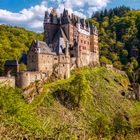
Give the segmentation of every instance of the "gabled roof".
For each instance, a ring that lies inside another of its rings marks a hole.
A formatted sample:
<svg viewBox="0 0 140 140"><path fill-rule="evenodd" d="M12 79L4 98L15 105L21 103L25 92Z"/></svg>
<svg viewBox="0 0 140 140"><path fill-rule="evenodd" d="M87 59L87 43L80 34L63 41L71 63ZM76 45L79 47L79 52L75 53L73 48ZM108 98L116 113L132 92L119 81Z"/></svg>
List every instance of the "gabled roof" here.
<svg viewBox="0 0 140 140"><path fill-rule="evenodd" d="M16 60L7 60L4 65L5 66L17 66L18 65L18 61Z"/></svg>
<svg viewBox="0 0 140 140"><path fill-rule="evenodd" d="M55 35L53 40L55 41L59 39L60 37L64 38L64 40L68 42L68 40L62 28L60 27L58 31Z"/></svg>
<svg viewBox="0 0 140 140"><path fill-rule="evenodd" d="M67 46L63 46L66 44L62 42L65 41L63 42L68 42L68 40L62 28L60 27L58 31L54 37L53 41L54 43L54 51L58 54L63 54L63 49Z"/></svg>
<svg viewBox="0 0 140 140"><path fill-rule="evenodd" d="M39 53L53 54L54 56L55 52L52 52L51 48L49 48L47 44L46 43L46 42L35 40L34 39L33 45L34 47L39 48Z"/></svg>

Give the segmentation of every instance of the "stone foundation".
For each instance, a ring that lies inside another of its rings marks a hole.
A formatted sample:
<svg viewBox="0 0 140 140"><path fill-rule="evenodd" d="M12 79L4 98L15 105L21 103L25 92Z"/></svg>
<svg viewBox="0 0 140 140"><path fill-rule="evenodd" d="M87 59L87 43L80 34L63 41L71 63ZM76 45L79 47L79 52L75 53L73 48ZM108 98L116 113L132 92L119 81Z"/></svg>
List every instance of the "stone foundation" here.
<svg viewBox="0 0 140 140"><path fill-rule="evenodd" d="M46 80L48 76L47 75L46 73L42 73L37 71L36 72L32 72L28 71L26 72L22 72L17 74L16 81L16 86L23 89L27 87L31 84L37 81L39 81Z"/></svg>

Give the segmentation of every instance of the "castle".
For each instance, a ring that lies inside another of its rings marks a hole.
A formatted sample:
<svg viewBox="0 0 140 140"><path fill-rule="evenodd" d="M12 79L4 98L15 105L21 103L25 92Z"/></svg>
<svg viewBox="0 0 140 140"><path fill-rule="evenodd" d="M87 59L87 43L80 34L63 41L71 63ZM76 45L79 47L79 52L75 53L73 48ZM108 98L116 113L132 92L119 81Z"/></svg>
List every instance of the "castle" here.
<svg viewBox="0 0 140 140"><path fill-rule="evenodd" d="M27 71L21 72L19 72L18 68L18 64L14 66L13 66L7 64L5 68L7 74L9 70L12 75L12 71L16 71L15 82L16 86L23 88L27 87L28 86L33 82L44 79L52 75L53 74L61 78L69 78L70 76L70 71L75 68L90 65L99 65L99 56L98 35L98 31L96 27L91 23L73 14L70 15L67 10L64 9L63 13L59 16L57 14L56 9L51 9L53 10L49 13L48 11L45 12L44 25L44 40L42 41L35 40L33 41L29 50L27 54ZM12 70L10 69L13 68Z"/></svg>

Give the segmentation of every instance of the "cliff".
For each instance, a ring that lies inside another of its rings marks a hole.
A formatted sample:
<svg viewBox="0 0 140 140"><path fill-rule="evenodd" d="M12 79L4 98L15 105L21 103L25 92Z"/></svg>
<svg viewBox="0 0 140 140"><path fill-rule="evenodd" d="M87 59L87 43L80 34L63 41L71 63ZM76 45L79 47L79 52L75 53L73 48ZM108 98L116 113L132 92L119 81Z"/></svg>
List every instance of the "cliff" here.
<svg viewBox="0 0 140 140"><path fill-rule="evenodd" d="M83 139L87 140L89 139L93 139L97 140L102 138L111 139L125 139L129 140L135 139L139 139L140 135L139 133L140 127L140 114L139 109L140 103L134 100L127 98L134 95L130 89L130 84L127 76L116 72L110 71L104 68L97 67L97 68L88 68L78 69L72 72L72 75L70 79L57 81L52 83L45 83L43 91L40 95L36 96L33 102L29 104L24 100L19 89L14 89L6 87L0 89L0 133L0 138L5 139L63 139L73 139L71 140Z"/></svg>

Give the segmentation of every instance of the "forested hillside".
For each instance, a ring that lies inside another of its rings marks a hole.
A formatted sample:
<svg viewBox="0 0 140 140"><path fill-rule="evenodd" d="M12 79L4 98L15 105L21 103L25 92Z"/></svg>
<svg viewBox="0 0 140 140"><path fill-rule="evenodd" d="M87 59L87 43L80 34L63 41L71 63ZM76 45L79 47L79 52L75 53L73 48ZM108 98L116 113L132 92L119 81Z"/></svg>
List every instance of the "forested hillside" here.
<svg viewBox="0 0 140 140"><path fill-rule="evenodd" d="M140 11L132 10L131 10L127 7L123 6L121 7L120 7L108 10L106 9L102 11L94 13L91 19L88 19L92 22L98 27L99 31L100 51L100 61L108 64L112 64L117 68L127 71L133 81L138 81L138 77L134 79L134 74L138 74L139 73L140 61Z"/></svg>
<svg viewBox="0 0 140 140"><path fill-rule="evenodd" d="M42 40L42 34L37 34L31 31L26 30L23 28L15 27L4 25L0 25L0 74L4 73L3 72L3 67L5 60L12 59L10 60L16 59L18 60L22 54L22 53L27 51L33 40L34 39L39 38L37 39Z"/></svg>

